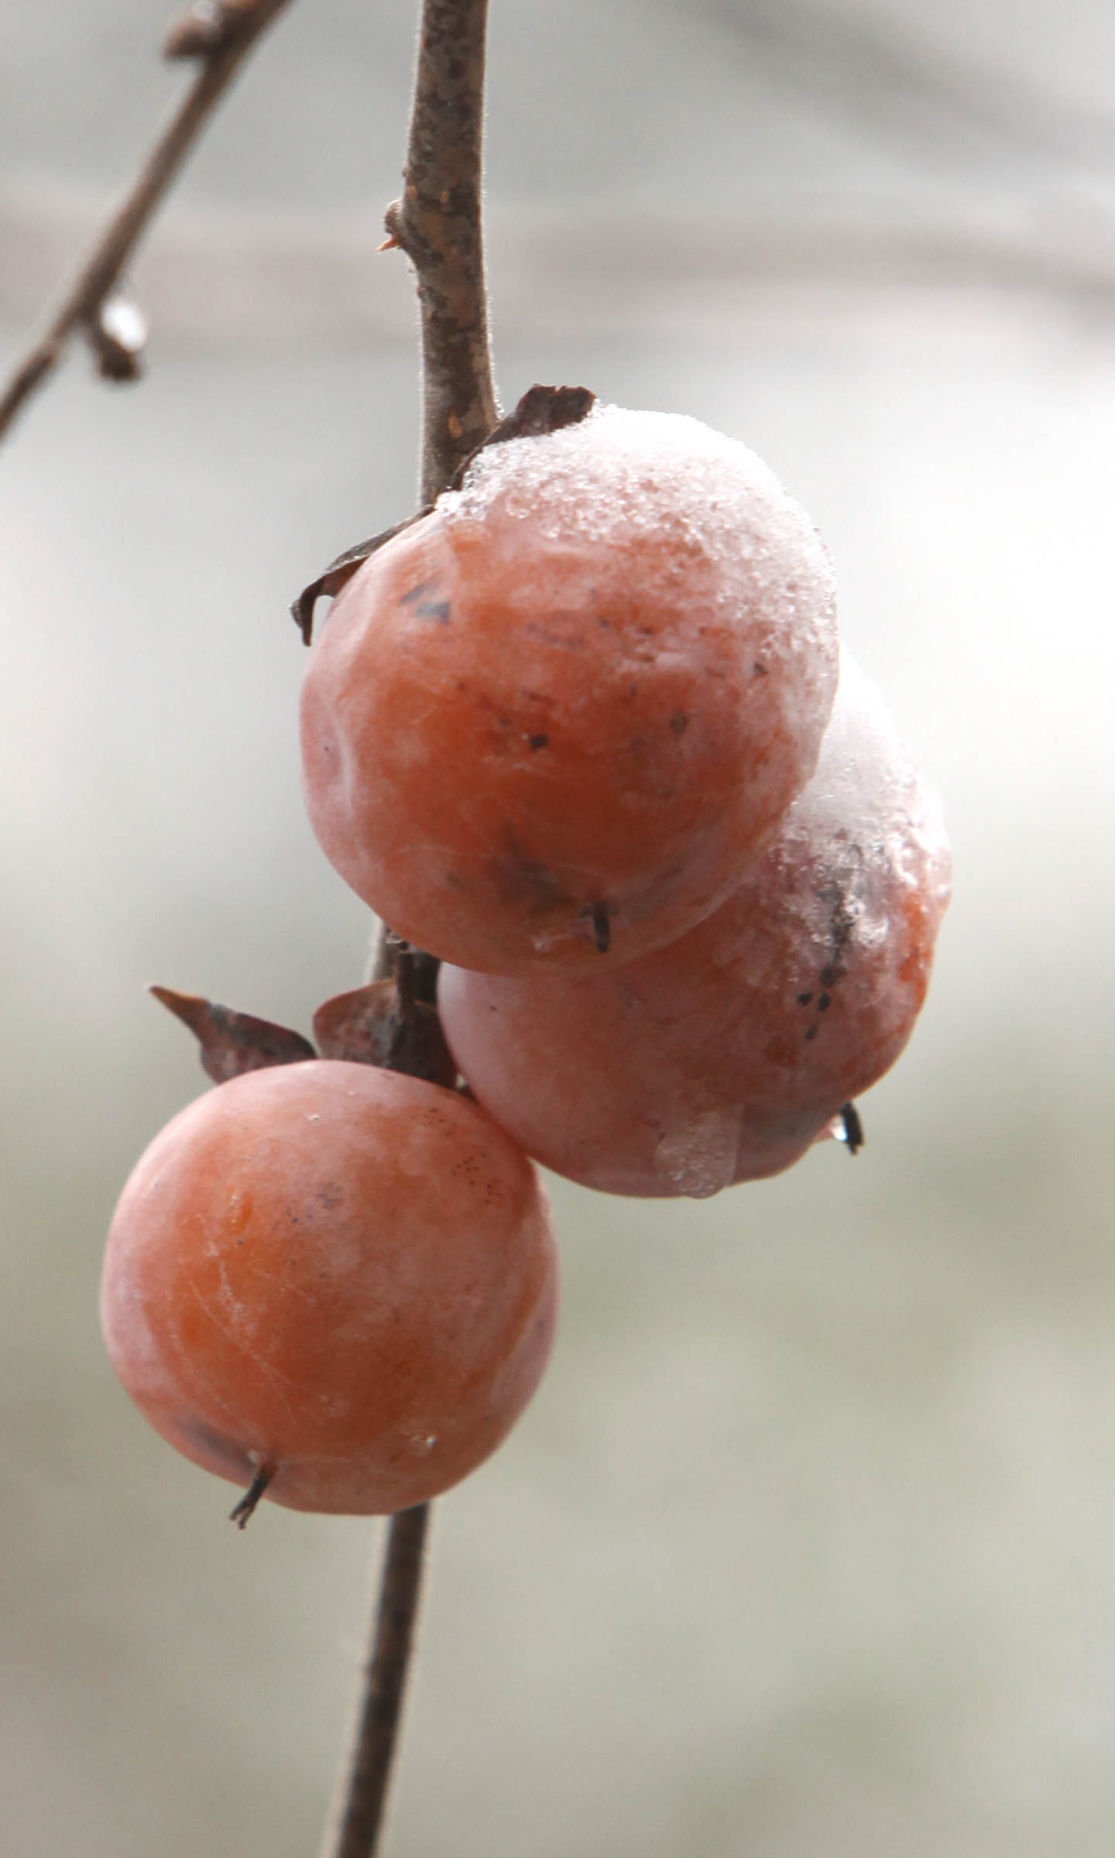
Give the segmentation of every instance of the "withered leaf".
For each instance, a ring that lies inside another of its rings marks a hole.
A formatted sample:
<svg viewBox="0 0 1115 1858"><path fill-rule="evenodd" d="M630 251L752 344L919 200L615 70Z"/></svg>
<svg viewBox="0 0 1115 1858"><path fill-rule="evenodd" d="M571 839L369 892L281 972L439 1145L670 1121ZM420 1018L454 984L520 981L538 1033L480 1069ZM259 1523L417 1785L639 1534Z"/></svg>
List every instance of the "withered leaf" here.
<svg viewBox="0 0 1115 1858"><path fill-rule="evenodd" d="M585 387L551 386L536 383L529 388L512 411L493 428L479 446L464 460L453 479L452 488L459 488L474 460L487 448L517 438L546 435L583 420L595 405L596 395Z"/></svg>
<svg viewBox="0 0 1115 1858"><path fill-rule="evenodd" d="M384 544L431 512L429 506L363 542L354 545L338 555L318 577L305 587L291 606L291 613L307 646L311 643L314 610L318 597L334 597L363 563Z"/></svg>
<svg viewBox="0 0 1115 1858"><path fill-rule="evenodd" d="M324 1057L374 1065L452 1088L456 1077L456 1065L447 1048L435 1008L419 1000L403 1001L393 976L325 1000L314 1014L313 1027L318 1047Z"/></svg>
<svg viewBox="0 0 1115 1858"><path fill-rule="evenodd" d="M312 1059L317 1055L312 1044L296 1031L205 999L159 986L150 987L151 994L190 1029L199 1040L201 1063L208 1076L218 1083L257 1069Z"/></svg>
<svg viewBox="0 0 1115 1858"><path fill-rule="evenodd" d="M595 403L596 395L585 387L549 386L536 383L522 396L514 410L493 428L479 447L466 458L455 475L450 488L459 488L473 460L487 447L521 437L545 435L584 419ZM336 557L318 577L307 585L292 604L291 612L307 647L312 641L314 608L319 597L334 597L358 569L377 549L432 512L429 504L410 517L349 548Z"/></svg>

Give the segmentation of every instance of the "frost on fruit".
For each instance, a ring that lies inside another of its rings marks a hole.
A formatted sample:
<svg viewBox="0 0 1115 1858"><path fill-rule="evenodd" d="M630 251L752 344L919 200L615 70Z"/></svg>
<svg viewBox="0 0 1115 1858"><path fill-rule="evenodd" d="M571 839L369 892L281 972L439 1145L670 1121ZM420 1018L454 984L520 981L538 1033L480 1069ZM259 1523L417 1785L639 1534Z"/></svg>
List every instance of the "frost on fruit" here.
<svg viewBox="0 0 1115 1858"><path fill-rule="evenodd" d="M611 974L493 977L444 968L439 998L451 1051L478 1098L535 1159L591 1187L626 1194L707 1196L735 1182L780 1172L830 1129L842 1106L886 1072L907 1041L926 992L935 938L949 897L950 859L938 800L897 738L879 695L845 655L840 690L815 775L721 907L677 943Z"/></svg>
<svg viewBox="0 0 1115 1858"><path fill-rule="evenodd" d="M302 706L304 782L310 817L323 848L346 880L395 930L436 955L483 971L512 972L538 966L619 966L682 935L728 895L741 864L811 775L837 678L834 594L829 559L811 523L754 453L689 418L605 407L552 434L508 440L479 453L460 488L372 555L342 589L312 646Z"/></svg>

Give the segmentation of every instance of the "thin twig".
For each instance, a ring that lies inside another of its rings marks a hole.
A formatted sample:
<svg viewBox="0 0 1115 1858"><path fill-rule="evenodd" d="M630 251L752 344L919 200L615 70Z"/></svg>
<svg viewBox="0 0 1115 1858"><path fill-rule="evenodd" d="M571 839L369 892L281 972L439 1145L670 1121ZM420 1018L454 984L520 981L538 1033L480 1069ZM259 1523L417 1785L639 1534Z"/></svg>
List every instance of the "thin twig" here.
<svg viewBox="0 0 1115 1858"><path fill-rule="evenodd" d="M322 1858L372 1858L377 1846L401 1714L419 1594L430 1505L424 1504L397 1513L390 1521L379 1599L374 1622L373 1649L353 1735L351 1758L345 1770L336 1824L328 1830Z"/></svg>
<svg viewBox="0 0 1115 1858"><path fill-rule="evenodd" d="M492 371L481 218L481 153L487 0L423 0L416 75L403 198L387 209L388 244L403 247L415 268L421 317L422 446L420 502L431 505L495 425L499 416ZM375 1858L401 1711L419 1593L429 1504L398 1513L391 1520L366 1688L342 1776L339 1810L323 1847L323 1858ZM394 972L401 951L382 925L372 949L371 979Z"/></svg>
<svg viewBox="0 0 1115 1858"><path fill-rule="evenodd" d="M421 316L422 386L422 431L421 504L432 503L495 424L499 416L492 371L481 217L482 120L487 0L424 0L415 91L402 198L387 209L388 244L403 248L415 268Z"/></svg>
<svg viewBox="0 0 1115 1858"><path fill-rule="evenodd" d="M230 25L206 55L194 48L201 61L193 82L155 144L120 205L86 256L43 330L15 368L0 397L0 438L4 435L20 410L58 365L75 333L86 333L104 367L101 313L144 233L214 109L258 37L287 4L289 0L256 0L228 9Z"/></svg>

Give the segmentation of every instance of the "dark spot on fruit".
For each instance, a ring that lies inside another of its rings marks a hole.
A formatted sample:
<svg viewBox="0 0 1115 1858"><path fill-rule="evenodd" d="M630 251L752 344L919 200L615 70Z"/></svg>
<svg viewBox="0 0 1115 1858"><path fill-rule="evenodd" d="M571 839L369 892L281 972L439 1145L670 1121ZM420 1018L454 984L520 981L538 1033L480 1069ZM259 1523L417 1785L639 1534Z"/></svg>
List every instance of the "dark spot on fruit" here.
<svg viewBox="0 0 1115 1858"><path fill-rule="evenodd" d="M528 739L528 744L531 750L535 751L543 749L548 746L549 739L547 734L543 733L532 734Z"/></svg>
<svg viewBox="0 0 1115 1858"><path fill-rule="evenodd" d="M760 661L754 661L752 665L752 675L756 677L765 677L768 673L768 669L765 664Z"/></svg>
<svg viewBox="0 0 1115 1858"><path fill-rule="evenodd" d="M814 1022L805 1032L805 1038L807 1042L814 1040L817 1036L818 1028Z"/></svg>
<svg viewBox="0 0 1115 1858"><path fill-rule="evenodd" d="M591 916L595 946L600 954L606 954L610 946L610 915L608 907L605 903L593 904Z"/></svg>
<svg viewBox="0 0 1115 1858"><path fill-rule="evenodd" d="M840 964L834 961L826 965L819 976L823 988L830 989L835 986L844 971Z"/></svg>
<svg viewBox="0 0 1115 1858"><path fill-rule="evenodd" d="M560 618L556 618L552 624L547 625L532 621L526 622L523 627L524 634L554 648L578 652L583 652L586 648L586 642L582 636L572 631L564 634L560 629Z"/></svg>
<svg viewBox="0 0 1115 1858"><path fill-rule="evenodd" d="M418 584L400 598L400 605L412 607L417 617L434 620L442 624L447 624L450 618L451 608L448 600L439 600L425 597L437 593L437 582L423 582Z"/></svg>
<svg viewBox="0 0 1115 1858"><path fill-rule="evenodd" d="M674 733L680 735L684 733L688 726L689 719L686 712L679 710L670 717L670 727Z"/></svg>
<svg viewBox="0 0 1115 1858"><path fill-rule="evenodd" d="M831 995L824 991L819 997L817 1005L818 1012L822 1013L827 1010L831 1003Z"/></svg>
<svg viewBox="0 0 1115 1858"><path fill-rule="evenodd" d="M196 1418L191 1417L177 1420L175 1428L178 1434L197 1449L207 1453L226 1465L238 1481L243 1475L251 1473L251 1463L244 1448Z"/></svg>
<svg viewBox="0 0 1115 1858"><path fill-rule="evenodd" d="M571 900L561 879L545 862L530 856L521 850L514 833L507 831L505 851L491 860L490 870L498 895L510 901L519 899L544 911Z"/></svg>
<svg viewBox="0 0 1115 1858"><path fill-rule="evenodd" d="M813 998L812 991L806 991L801 993L797 996L798 1004L804 1007L810 1004Z"/></svg>

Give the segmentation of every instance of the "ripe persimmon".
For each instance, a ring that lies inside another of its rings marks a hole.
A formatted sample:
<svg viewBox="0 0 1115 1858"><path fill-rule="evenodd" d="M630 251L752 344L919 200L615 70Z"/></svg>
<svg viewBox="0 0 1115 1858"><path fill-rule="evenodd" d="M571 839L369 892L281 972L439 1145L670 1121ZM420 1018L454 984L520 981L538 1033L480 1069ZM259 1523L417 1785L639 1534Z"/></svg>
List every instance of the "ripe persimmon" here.
<svg viewBox="0 0 1115 1858"><path fill-rule="evenodd" d="M881 1077L903 1049L925 996L936 934L949 897L950 859L937 800L898 741L880 696L845 656L836 704L815 775L721 907L673 945L610 975L559 972L499 977L443 967L438 1000L449 1046L477 1098L528 1153L558 1172L600 1190L643 1196L702 1195L788 1168L828 1127L846 1102Z"/></svg>
<svg viewBox="0 0 1115 1858"><path fill-rule="evenodd" d="M677 939L725 898L747 856L811 775L836 683L836 642L831 564L813 527L766 466L744 446L682 416L597 408L576 425L487 447L473 462L461 488L373 554L344 586L313 642L302 700L303 782L312 825L327 855L357 893L402 935L446 960L489 972L513 972L539 964L616 966Z"/></svg>
<svg viewBox="0 0 1115 1858"><path fill-rule="evenodd" d="M479 1106L441 1087L358 1063L311 1061L251 1072L197 1099L162 1130L138 1163L115 1210L104 1268L101 1315L109 1353L123 1385L154 1428L193 1461L243 1486L269 1474L266 1496L293 1509L385 1514L421 1502L454 1484L494 1451L527 1403L543 1371L551 1345L556 1305L556 1253L547 1202L533 1166Z"/></svg>

